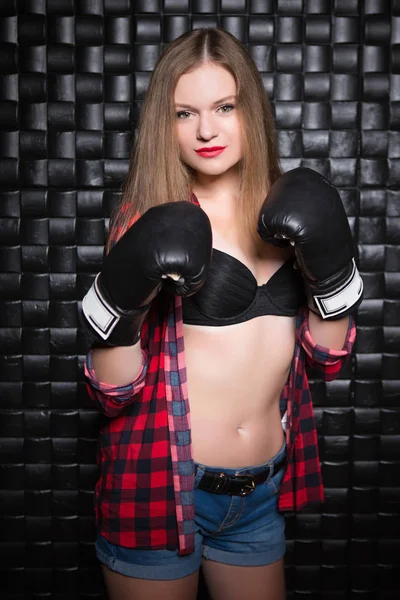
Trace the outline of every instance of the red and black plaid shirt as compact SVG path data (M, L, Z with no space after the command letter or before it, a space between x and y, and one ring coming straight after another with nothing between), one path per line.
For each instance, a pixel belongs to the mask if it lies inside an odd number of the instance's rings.
M90 350L86 358L84 370L89 394L103 413L111 419L99 434L98 461L100 476L95 488L95 510L97 525L101 534L114 544L141 549L178 549L181 556L194 551L194 467L188 418L189 410L184 344L181 298L160 294L153 303L142 330L141 343L143 362L141 371L133 382L123 388L97 381ZM306 363L319 372L327 382L337 377L352 350L356 334L354 319L350 317L346 340L342 350L332 350L316 344L311 337L308 325L308 309L304 307L298 312L294 353L289 374L280 398L281 417L286 419L287 464L279 495L279 507L281 511L298 510L311 503L323 501L323 490L313 409L306 370ZM117 242L119 232L114 232L112 239Z

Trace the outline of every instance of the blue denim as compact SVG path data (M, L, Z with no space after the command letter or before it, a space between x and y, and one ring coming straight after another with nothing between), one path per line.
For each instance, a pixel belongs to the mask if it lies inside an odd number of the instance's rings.
M283 467L276 475L272 469L265 483L257 485L254 491L247 497L211 493L197 488L205 469L230 474L257 474L268 466L274 465L284 457L286 452L286 441L272 459L260 465L233 469L206 466L195 462L195 550L191 555L179 556L177 550L144 550L128 548L112 544L98 533L96 541L96 552L98 559L110 569L127 576L145 579L160 580L170 580L185 577L199 569L203 558L232 565L245 566L256 566L270 564L282 558L286 550L284 517L277 509L278 494L285 470Z

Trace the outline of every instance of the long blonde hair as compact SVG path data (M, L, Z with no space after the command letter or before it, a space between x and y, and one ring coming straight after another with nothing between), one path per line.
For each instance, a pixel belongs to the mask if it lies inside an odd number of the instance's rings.
M180 76L196 69L206 62L214 63L228 70L235 79L237 90L237 108L242 134L242 158L239 164L239 212L244 228L255 233L259 209L270 186L281 174L277 156L275 128L268 98L256 66L247 50L233 35L221 28L202 28L184 34L169 44L158 60L152 75L140 116L127 177L123 186L121 200L114 210L110 222L110 231L116 227L120 236L125 232L134 215L143 213L151 207L172 201L189 200L194 172L181 160L176 130L176 110L174 104L174 92Z

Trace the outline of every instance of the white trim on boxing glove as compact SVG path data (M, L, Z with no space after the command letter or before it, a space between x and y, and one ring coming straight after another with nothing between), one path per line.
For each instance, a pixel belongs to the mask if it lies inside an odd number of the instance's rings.
M110 305L101 293L98 284L98 278L101 273L98 273L91 287L82 300L82 310L90 325L103 340L107 340L110 336L113 330L120 320L120 315L111 304Z
M314 301L320 313L320 316L324 319L335 317L347 311L361 299L363 291L363 282L356 266L354 258L352 260L353 265L352 272L341 288L333 293L331 293L320 295L312 295Z

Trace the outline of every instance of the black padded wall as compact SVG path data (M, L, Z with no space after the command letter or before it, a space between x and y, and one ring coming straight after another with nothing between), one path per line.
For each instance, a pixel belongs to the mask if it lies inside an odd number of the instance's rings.
M354 598L392 600L400 597L400 468L399 463L400 333L400 2L383 0L55 0L1 0L0 9L0 596L5 599L40 598L66 599L103 597L100 572L94 553L93 488L97 474L93 455L101 418L87 398L82 376L83 359L87 348L78 327L77 306L100 267L109 216L128 166L128 155L140 103L162 46L191 28L221 25L247 44L261 74L275 112L283 170L305 165L324 173L339 188L357 244L359 264L365 283L365 299L357 314L358 340L354 355L340 379L328 384L312 379L326 494L324 506L287 516L288 550L286 560L288 598L327 599ZM198 597L208 598L202 585Z

